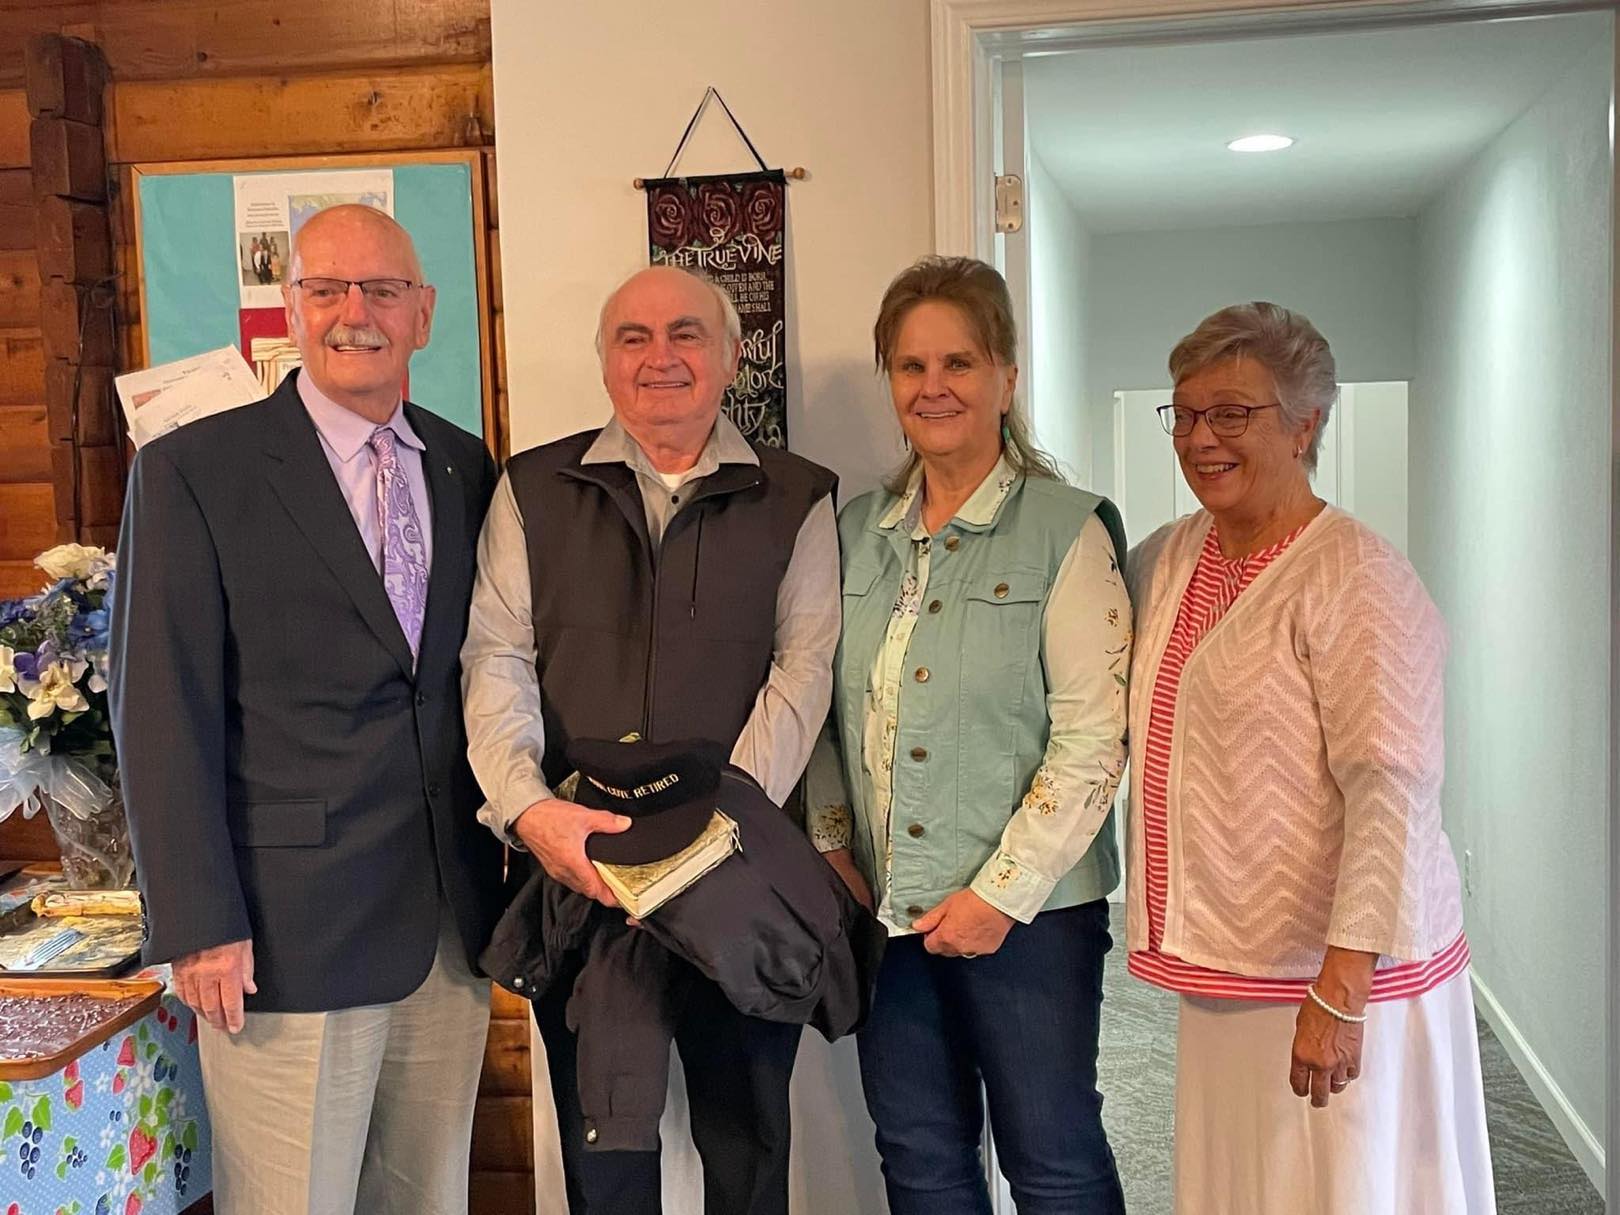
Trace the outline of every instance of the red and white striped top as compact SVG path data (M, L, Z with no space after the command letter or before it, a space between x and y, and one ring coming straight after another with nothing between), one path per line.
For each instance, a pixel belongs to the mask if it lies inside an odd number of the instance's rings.
M1303 525L1271 547L1232 561L1221 555L1217 530L1211 526L1183 599L1154 684L1148 727L1141 753L1148 948L1128 954L1129 973L1166 990L1208 997L1267 1002L1299 1002L1311 980L1246 976L1200 967L1161 951L1168 886L1168 782L1177 696L1183 668L1199 643L1261 571L1300 535ZM1460 933L1450 945L1425 961L1398 964L1376 971L1369 999L1376 1002L1415 997L1435 988L1465 969L1470 959L1466 937Z

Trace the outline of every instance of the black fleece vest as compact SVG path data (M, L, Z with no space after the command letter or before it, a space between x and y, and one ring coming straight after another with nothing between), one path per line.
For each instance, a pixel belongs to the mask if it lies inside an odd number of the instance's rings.
M544 776L554 784L568 774L563 754L571 737L620 738L633 731L652 742L701 737L731 748L747 719L772 662L777 593L801 527L815 503L832 492L837 481L830 471L777 448L756 448L761 465L723 465L682 498L655 553L634 472L621 463L584 465L579 462L599 433L590 430L514 456L506 468L526 530L539 680L545 728Z

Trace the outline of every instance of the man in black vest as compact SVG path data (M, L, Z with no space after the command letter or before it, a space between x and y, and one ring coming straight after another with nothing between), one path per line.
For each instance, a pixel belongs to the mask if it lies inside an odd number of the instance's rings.
M147 914L147 962L172 961L176 992L200 1016L199 1047L213 1136L215 1203L222 1215L298 1215L305 1212L465 1212L471 1123L487 1027L488 987L471 968L499 916L500 847L473 821L481 796L465 759L457 664L473 581L472 550L496 473L480 440L401 397L408 361L429 339L434 300L407 232L382 211L348 204L318 212L299 230L283 301L304 364L266 400L194 421L142 448L130 477L113 599L110 699L134 848Z
M719 286L680 268L658 267L635 274L607 299L599 318L598 347L614 417L607 425L523 453L510 460L485 524L462 668L471 761L490 802L480 816L503 838L529 851L553 878L611 907L614 899L585 856L588 834L625 829L631 820L557 799L552 792L569 773L563 754L573 738L708 739L720 744L780 804L800 777L830 701L831 663L841 621L832 473L785 451L749 445L719 407L738 366L740 329L735 308ZM704 1162L707 1215L786 1215L789 1128L788 1083L801 1029L742 1016L711 981L699 978L675 1032L690 1099L693 1139ZM573 1215L641 1215L660 1211L658 1152L592 1151L576 1090L574 1037L563 1012L572 983L566 977L535 1004L549 1063Z

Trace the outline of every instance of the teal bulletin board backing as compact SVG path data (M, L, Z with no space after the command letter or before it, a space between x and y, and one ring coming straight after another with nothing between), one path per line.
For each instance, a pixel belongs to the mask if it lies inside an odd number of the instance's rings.
M156 365L226 346L240 346L240 302L232 172L139 173L138 177L144 316L150 364ZM379 162L344 164L343 168L392 168L395 217L414 238L426 281L436 286L437 300L430 344L413 356L410 367L410 399L480 437L484 435L478 299L471 166L465 162L401 164Z

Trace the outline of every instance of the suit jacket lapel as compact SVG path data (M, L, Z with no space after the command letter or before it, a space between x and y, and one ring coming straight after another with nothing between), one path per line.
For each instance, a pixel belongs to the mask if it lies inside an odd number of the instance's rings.
M297 393L293 377L289 376L274 395L279 424L264 449L271 460L268 474L272 488L313 549L352 600L362 618L396 660L406 677L413 677L414 665L409 647L379 575L365 547L322 448L319 436Z
M424 425L421 409L407 401L405 409L412 426L425 445L421 458L431 502L433 546L428 595L419 655L438 659L442 646L448 643L451 655L457 653L466 627L467 591L471 583L470 553L465 536L465 477L471 473L456 468L447 449L435 441L436 429L430 421Z

